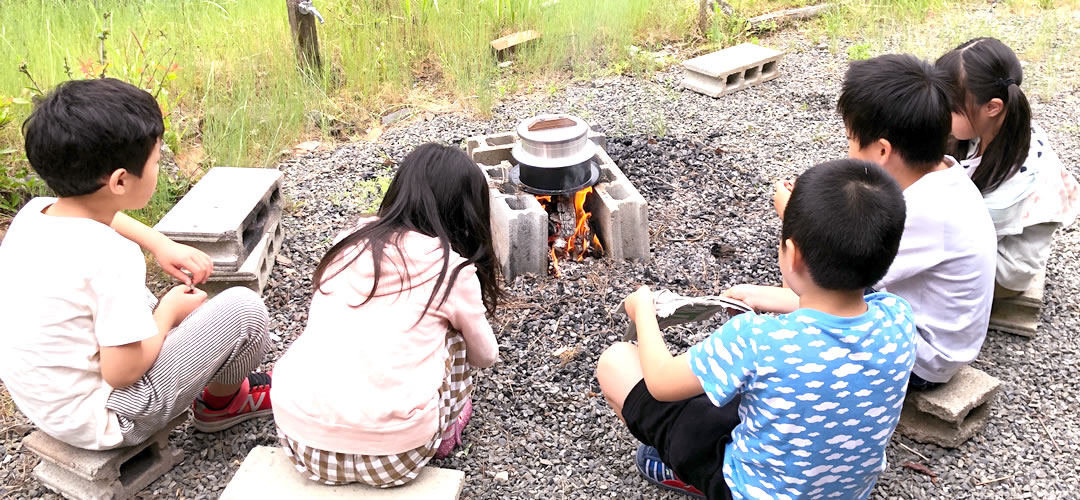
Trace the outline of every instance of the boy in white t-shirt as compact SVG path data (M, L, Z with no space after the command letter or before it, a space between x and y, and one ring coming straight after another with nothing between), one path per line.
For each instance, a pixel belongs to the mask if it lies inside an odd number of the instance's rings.
M194 404L194 428L210 433L251 418L270 414L269 375L251 372L263 360L268 344L268 313L260 298L249 289L233 288L208 301L205 293L193 287L212 273L212 261L201 251L176 243L120 211L143 208L156 189L163 120L157 102L149 93L114 78L64 82L38 103L23 126L26 154L33 168L59 198L34 198L15 216L0 248L0 273L6 284L0 290L0 378L19 409L44 432L75 447L104 450L143 442ZM153 254L166 272L183 281L157 301L145 286L145 261L140 246Z
M961 168L943 160L952 123L950 93L944 74L933 66L910 55L884 55L869 60L852 62L845 76L838 105L848 133L849 156L878 163L900 184L907 204L907 217L899 251L886 276L873 288L901 296L911 304L919 333L917 356L910 383L913 389L925 389L948 382L957 371L977 357L986 335L993 295L997 245L993 223L978 191ZM789 312L797 307L797 297L787 288L739 285L726 291L725 295L743 300L761 311ZM777 183L775 205L782 216L790 190L784 181Z

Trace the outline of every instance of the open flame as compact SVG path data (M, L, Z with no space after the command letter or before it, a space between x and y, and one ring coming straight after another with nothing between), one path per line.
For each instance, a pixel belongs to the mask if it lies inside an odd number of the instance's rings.
M549 253L552 265L552 274L558 278L561 274L559 263L560 259L565 260L583 261L587 255L599 256L603 254L604 250L597 235L593 232L590 222L592 214L584 208L588 195L594 191L591 186L573 193L571 201L568 197L557 197L553 203L553 196L535 196L549 214ZM566 202L572 202L573 213L571 214Z

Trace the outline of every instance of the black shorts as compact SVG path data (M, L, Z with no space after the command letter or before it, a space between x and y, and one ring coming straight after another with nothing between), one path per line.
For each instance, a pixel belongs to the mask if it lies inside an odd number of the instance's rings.
M648 391L642 379L629 393L623 405L622 415L631 433L642 443L655 447L666 465L670 467L680 479L698 488L710 499L728 500L733 497L724 479L723 466L726 446L731 442L731 433L740 422L738 408L741 397L737 397L723 407L717 407L704 395L676 402L663 402L656 400Z

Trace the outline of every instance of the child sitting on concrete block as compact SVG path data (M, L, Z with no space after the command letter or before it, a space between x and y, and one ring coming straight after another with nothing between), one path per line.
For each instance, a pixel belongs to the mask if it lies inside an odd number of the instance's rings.
M79 448L98 450L141 444L194 404L194 428L211 433L248 419L270 414L269 375L250 373L264 358L268 342L268 314L257 294L245 289L230 290L209 301L194 285L204 282L212 271L212 261L202 252L173 241L121 212L144 207L156 189L163 120L159 105L149 93L114 78L64 82L38 103L23 126L26 154L33 168L59 198L34 198L16 215L0 249L0 274L9 286L0 287L0 318L5 318L0 337L0 377L18 408L37 426L52 437ZM184 282L168 291L158 302L145 286L146 263L140 246L153 254L165 271Z
M952 123L950 90L942 71L909 55L887 55L850 63L837 106L848 132L849 156L879 163L902 187L907 206L907 217L898 255L887 273L872 289L898 294L912 305L918 329L918 354L911 379L913 388L924 389L947 383L954 374L977 357L986 336L993 295L996 241L993 224L979 193L962 169L944 157ZM790 289L740 284L726 291L725 295L746 302L760 311L789 312L798 306L797 297ZM777 183L776 206L782 218L788 191L783 182Z
M712 499L755 498L867 497L886 465L885 450L900 416L916 346L916 331L911 308L903 299L889 293L863 294L864 288L879 281L894 260L904 228L905 204L898 184L876 164L848 158L809 168L793 189L782 230L778 261L783 275L798 298L797 310L777 317L746 313L735 317L687 352L672 358L661 336L650 289L643 287L625 299L626 312L637 325L638 345L618 343L604 351L598 363L597 375L604 397L640 442L635 463L646 480L665 488Z
M1080 210L1080 186L1052 149L1045 131L1032 121L1030 107L1022 89L1023 73L1021 62L1013 51L999 40L991 38L976 38L961 45L937 59L936 66L944 71L954 91L951 135L955 140L950 151L981 192L995 226L997 242L996 296L1016 296L1031 288L1036 277L1045 269L1055 231L1072 223Z
M338 235L313 275L314 291L306 328L275 365L274 413L281 445L301 476L329 485L360 483L382 488L401 486L415 480L431 459L445 458L463 442L462 433L472 415L473 369L491 367L498 358L498 343L487 317L493 315L503 294L499 278L500 267L493 245L487 180L478 166L459 148L432 143L417 147L403 159L374 217L365 217Z

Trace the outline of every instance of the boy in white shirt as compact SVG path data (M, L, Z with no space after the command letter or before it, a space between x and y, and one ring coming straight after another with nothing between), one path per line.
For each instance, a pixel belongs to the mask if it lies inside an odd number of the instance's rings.
M919 333L917 356L910 382L913 389L926 389L948 382L957 371L977 357L986 335L993 296L997 246L994 227L977 188L968 179L963 169L944 159L952 122L950 92L942 71L910 55L884 55L869 60L852 62L845 76L838 107L848 133L849 156L878 163L900 184L907 204L907 217L899 251L886 276L873 288L901 296L911 304ZM738 284L724 294L745 301L758 310L789 313L798 306L797 296L786 288ZM782 216L790 190L785 182L778 182L775 200L778 213Z
M208 301L205 293L193 287L212 273L212 262L204 252L176 243L120 211L143 208L156 189L163 120L156 100L147 92L112 78L65 82L38 103L23 127L27 156L33 168L59 198L34 198L15 216L0 249L0 275L7 286L0 287L0 377L18 408L44 432L73 446L88 449L106 449L142 443L194 404L194 427L207 432L221 430L251 418L270 414L269 375L250 373L264 358L268 343L268 313L260 298L249 289L233 288ZM153 254L166 272L183 281L157 301L145 286L145 262L140 246Z

